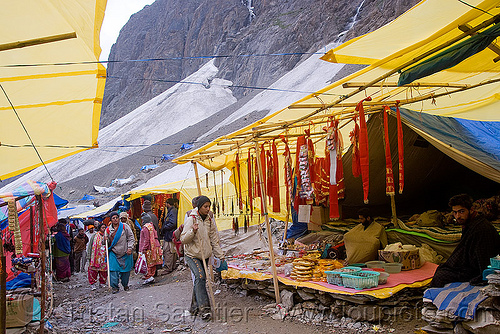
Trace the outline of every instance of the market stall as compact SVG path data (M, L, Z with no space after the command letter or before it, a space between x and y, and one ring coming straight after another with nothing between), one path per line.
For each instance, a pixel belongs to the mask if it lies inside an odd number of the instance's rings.
M31 320L33 313L33 295L40 293L40 325L43 330L48 315L46 311L49 287L51 286L51 275L46 273L51 271L51 267L47 262L47 256L45 246L45 238L50 232L50 228L57 223L57 209L54 202L52 190L56 187L55 183L46 184L39 182L29 181L22 186L9 193L0 194L0 230L1 234L0 255L2 261L1 272L0 331L5 332L5 327L21 327ZM16 294L16 289L27 287L21 294ZM9 300L7 304L7 282L9 282ZM25 299L27 291L31 298L26 303Z

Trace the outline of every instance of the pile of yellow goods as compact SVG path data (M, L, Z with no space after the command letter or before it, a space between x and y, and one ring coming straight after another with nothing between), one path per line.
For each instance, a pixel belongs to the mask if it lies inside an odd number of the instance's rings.
M313 274L312 281L321 281L326 282L326 276L325 271L327 271L342 268L343 264L337 260L329 259L319 259L316 266L313 269L312 276Z
M298 281L308 281L312 280L313 276L313 269L316 265L321 255L319 252L313 252L302 257L298 258L293 261L293 269L290 277Z

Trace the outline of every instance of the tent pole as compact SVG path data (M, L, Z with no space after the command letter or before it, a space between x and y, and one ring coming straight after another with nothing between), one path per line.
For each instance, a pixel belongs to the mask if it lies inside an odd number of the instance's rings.
M396 209L395 196L396 195L392 194L388 196L390 196L391 204L392 217L392 221L394 225L394 226L398 226L397 221Z
M0 334L6 334L6 257L4 253L3 244L3 234L0 229Z
M30 206L30 252L33 253L34 251L34 228L33 224L34 224L33 218L34 213L33 206ZM31 288L33 289L35 285L35 277L34 273L32 273L30 274L31 278Z
M46 285L46 278L45 274L46 266L45 238L44 223L43 208L43 204L41 195L36 195L37 200L39 205L39 227L40 233L39 240L39 244L41 259L41 271L40 275L41 285L41 294L40 309L41 307L39 333L44 334L45 320Z
M197 188L198 192L198 196L200 196L202 195L198 171L197 164L195 161L192 161L192 163L194 168L196 180Z
M256 140L255 145L257 159L257 163L260 185L263 206L263 210L262 214L264 215L268 237L268 243L270 255L273 280L276 302L278 305L280 302L280 295L276 268L275 263L274 252L272 242L272 237L269 220L267 206L266 194L266 190L263 181L263 174L260 156L260 149L257 141Z

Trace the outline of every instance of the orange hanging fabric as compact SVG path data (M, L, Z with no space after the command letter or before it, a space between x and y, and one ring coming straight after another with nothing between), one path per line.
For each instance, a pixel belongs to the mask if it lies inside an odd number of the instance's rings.
M399 193L402 194L404 186L404 154L403 133L400 113L399 106L399 102L398 100L396 104L397 120L397 127L398 141L398 145L399 177Z
M236 155L236 164L237 178L239 194L238 195L238 200L240 212L244 211L243 210L243 204L241 186L241 172L240 168L239 151Z
M388 106L384 106L383 114L384 128L385 149L386 171L386 195L394 195L395 193L393 173L392 162L390 150L389 136L388 125L388 114L390 110Z
M253 217L253 191L252 186L253 188L252 175L252 159L253 159L250 153L250 150L248 150L247 165L247 178L248 198L248 204L250 207L250 214L251 220Z
M364 111L363 105L363 101L371 101L371 97L367 97L358 103L355 110L359 112L360 122L360 127L359 146L360 160L361 172L363 188L363 195L364 203L368 205L369 181L369 155L368 140L367 129Z
M280 204L279 171L279 167L278 160L277 147L273 139L272 146L272 156L273 174L274 178L273 183L273 212L280 212Z

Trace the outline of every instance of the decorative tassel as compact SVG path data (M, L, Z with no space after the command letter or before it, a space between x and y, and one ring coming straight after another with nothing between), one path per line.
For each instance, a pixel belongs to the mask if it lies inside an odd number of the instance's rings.
M395 193L393 174L392 162L390 150L389 136L388 125L388 114L390 110L388 106L384 106L383 115L384 129L385 149L386 171L386 195L394 195Z
M239 193L238 194L238 204L240 212L240 214L243 210L243 201L241 187L241 177L240 166L239 153L237 153L236 156L236 162L237 180Z
M223 191L224 187L224 173L222 169L221 171L221 192L222 210L222 214L225 214L225 204L224 206L225 200Z
M368 140L367 129L364 111L363 105L363 101L371 101L371 97L368 97L358 103L356 109L359 113L360 121L360 140L359 144L360 152L360 160L361 172L363 187L363 195L364 203L368 205L369 183L369 155Z
M248 183L247 181L248 195L247 204L250 208L250 215L253 219L253 189L252 168L252 164L253 158L250 154L250 150L248 150L247 167L247 177Z
M214 214L216 214L218 216L220 214L219 209L219 204L217 191L216 180L216 176L215 171L213 171L214 183L215 200L214 203Z
M248 219L248 218L245 214L244 219L244 233L247 233L248 231L248 226L249 224Z
M399 102L398 100L396 105L397 119L397 123L398 145L398 158L399 164L398 162L399 170L399 193L402 194L404 186L404 151L403 136L403 132L400 113L399 106Z
M205 173L206 185L207 190L209 187L208 172L206 175Z

